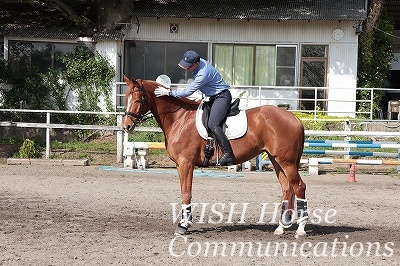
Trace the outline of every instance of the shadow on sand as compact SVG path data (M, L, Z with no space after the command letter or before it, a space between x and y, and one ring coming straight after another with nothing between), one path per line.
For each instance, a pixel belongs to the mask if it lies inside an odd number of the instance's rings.
M194 234L198 234L210 232L234 232L253 231L270 232L274 232L278 225L275 224L261 224L263 225L255 224L244 225L240 224L236 224L234 225L228 225L212 227L204 227L197 229L190 230L190 233ZM371 229L361 227L345 226L323 225L309 224L305 228L308 236L329 235L339 233L346 233L367 231ZM290 228L285 231L290 233L290 232L294 233L297 229L297 225L295 224Z

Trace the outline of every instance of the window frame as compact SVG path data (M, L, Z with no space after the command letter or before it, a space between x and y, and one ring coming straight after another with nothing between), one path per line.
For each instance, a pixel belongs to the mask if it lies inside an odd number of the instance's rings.
M275 67L275 81L274 86L279 87L279 86L284 86L276 83L278 83L278 79L276 77L278 68L293 69L294 73L293 84L289 85L284 85L286 87L294 87L298 85L298 62L299 52L298 45L294 44L277 44L276 47ZM292 66L279 66L277 65L278 55L278 49L281 48L295 48L294 61L294 65Z
M212 45L213 57L213 61L215 66L216 58L216 52L217 46L224 46L231 47L233 52L233 56L234 58L235 46L245 46L252 47L253 62L251 78L252 79L251 84L237 84L234 82L230 85L241 86L268 86L268 84L256 85L254 84L258 83L256 74L258 61L256 60L257 54L257 48L262 47L274 47L275 51L274 58L273 57L274 63L273 69L274 73L273 82L272 86L280 86L277 81L276 75L278 70L280 66L277 66L277 58L278 58L277 54L279 48L294 48L295 50L294 59L293 57L294 62L292 66L281 67L281 69L285 68L289 68L294 70L293 83L288 86L293 87L297 86L298 82L298 44L262 44L256 43L258 44L237 43L231 44L233 43L215 43ZM232 80L235 81L234 72L235 74L235 64L233 58L230 72L233 73ZM215 67L218 69L218 66Z
M26 43L30 48L28 60L29 64L27 67L27 70L31 71L33 66L36 65L40 65L40 61L39 63L32 63L32 50L36 50L34 49L33 49L35 44L44 44L44 46L51 45L50 53L50 68L44 70L39 68L40 71L44 73L49 69L54 70L57 64L55 60L56 60L60 57L56 56L57 51L55 46L58 45L63 44L72 45L73 47L72 51L70 50L66 53L73 52L75 49L79 44L76 42L67 42L48 40L36 40L16 39L11 39L7 41L7 49L8 47L7 59L10 65L12 66L13 62L19 61L17 60L12 60L12 56L11 55L13 47L12 48L13 44L18 43ZM18 71L21 70L20 65L18 67Z
M178 64L186 50L194 50L198 52L202 58L208 60L209 52L209 42L182 42L164 41L142 40L126 40L124 43L124 55L123 72L127 75L137 78L155 80L158 75L165 74L169 76L173 83L178 83L185 84L189 83L193 77L192 72L179 68ZM151 50L148 50L150 46L156 47L159 46L159 49L153 52L160 55L156 58L149 59L153 56ZM162 57L156 64L160 64L156 67L147 66L149 64L154 64L155 59ZM135 60L141 62L141 65L132 64Z
M320 62L324 63L325 67L324 79L324 83L323 87L327 87L328 68L329 52L329 45L325 44L301 44L300 60L300 64L299 68L300 72L300 83L299 83L302 87L306 87L303 85L304 77L304 62ZM303 56L303 50L305 46L321 46L325 47L325 52L324 56ZM317 99L327 99L328 95L326 90L317 90ZM323 110L327 110L327 101L317 101L317 105ZM301 99L309 99L303 95L306 93L307 95L306 89L300 89L299 95ZM309 106L311 102L307 101L302 101L304 102L300 102L300 106L303 105ZM313 89L313 86L309 87ZM311 104L314 106L314 103ZM315 94L314 97L315 99Z

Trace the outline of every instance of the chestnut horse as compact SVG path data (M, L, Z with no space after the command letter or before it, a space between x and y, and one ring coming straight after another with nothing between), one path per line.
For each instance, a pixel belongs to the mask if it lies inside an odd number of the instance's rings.
M290 112L274 106L266 105L246 110L248 129L244 136L230 141L234 156L234 164L239 164L253 158L263 152L267 152L269 159L273 165L282 189L282 196L281 215L279 224L274 233L283 234L285 229L291 227L295 213L295 196L296 200L298 227L296 231L296 235L306 235L304 228L308 220L307 203L305 195L306 186L298 172L304 145L304 128L300 120ZM127 84L126 97L126 110L122 125L123 129L127 132L132 132L137 124L141 122L142 118L150 111L158 123L165 136L165 145L170 159L176 163L180 181L182 204L182 218L176 228L175 234L188 234L188 229L193 223L191 207L193 173L196 166L202 166L204 159L204 147L206 142L197 131L195 123L196 111L201 103L184 98L177 98L169 96L155 97L154 90L161 84L150 80L130 79L124 76L124 80ZM216 158L215 153L212 159Z

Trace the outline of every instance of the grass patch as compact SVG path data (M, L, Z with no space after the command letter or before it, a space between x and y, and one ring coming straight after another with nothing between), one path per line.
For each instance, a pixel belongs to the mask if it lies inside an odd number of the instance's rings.
M87 151L95 152L112 153L117 151L116 142L114 141L106 141L94 140L89 142L85 142L74 140L75 141L65 142L61 142L56 140L52 142L52 149L57 150L64 150L72 152L76 152Z
M52 150L50 158L55 159L88 159L91 165L110 165L116 163L117 157L117 139L115 135L110 135L106 137L102 137L89 141L85 141L75 140L64 142L58 141L56 140L52 141ZM165 155L167 151L154 149L149 151L149 155ZM152 139L146 139L145 134L142 134L141 140L134 140L137 141L152 141ZM136 134L130 134L135 136ZM139 132L142 133L147 133L145 132Z

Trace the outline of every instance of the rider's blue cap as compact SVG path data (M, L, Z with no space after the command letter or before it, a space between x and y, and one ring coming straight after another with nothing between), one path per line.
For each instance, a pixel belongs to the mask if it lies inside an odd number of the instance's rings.
M178 65L183 68L186 69L191 66L191 65L200 61L200 57L198 53L192 50L188 50L184 55L183 58L179 63Z

